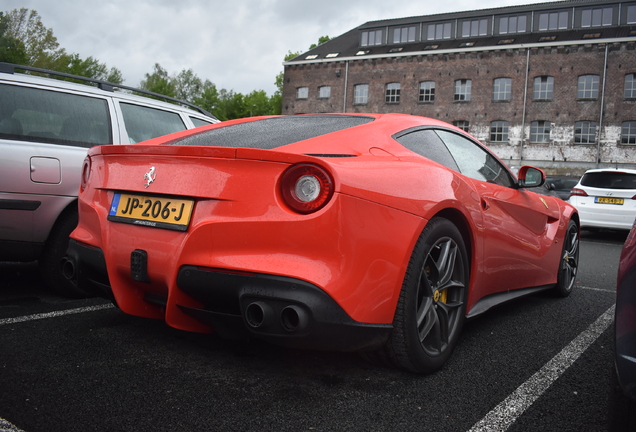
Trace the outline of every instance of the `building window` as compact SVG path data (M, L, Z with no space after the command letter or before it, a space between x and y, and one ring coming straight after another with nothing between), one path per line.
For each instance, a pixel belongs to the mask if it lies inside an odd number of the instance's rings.
M500 18L499 23L499 34L504 34L521 33L526 32L526 28L527 18L524 14L520 16L516 16L506 17Z
M481 20L464 21L462 24L462 37L467 37L484 36L488 34L487 30L488 28L488 19L479 19Z
M582 99L597 99L599 92L599 75L583 75L578 77L578 87L577 98Z
M382 30L372 30L370 31L363 31L361 34L361 46L367 46L382 45Z
M400 101L400 83L390 83L386 85L385 98L385 102L388 103L399 103Z
M627 24L636 24L636 5L629 5L627 8Z
M297 88L297 99L307 99L308 97L308 87L301 87Z
M359 84L354 86L354 104L366 104L368 101L368 84Z
M574 129L574 143L579 144L591 144L595 143L596 139L596 132L597 126L596 122L588 121L581 121L575 123Z
M629 144L633 145L636 144L636 121L628 121L622 123L621 144Z
M420 82L419 87L419 102L434 102L435 98L435 81L426 81L424 82Z
M505 121L493 121L491 123L490 142L507 142L508 140L509 122Z
M540 77L535 77L534 81L533 100L551 100L553 96L554 77L550 76L538 76Z
M569 20L567 11L561 11L563 12L541 13L539 16L539 31L552 30L556 30L567 29Z
M636 74L627 74L625 77L624 93L624 97L627 98L636 98Z
M494 80L493 95L493 100L500 101L505 101L511 99L511 78L498 78Z
M454 101L470 101L471 97L471 89L472 81L468 79L455 80L455 84Z
M318 88L318 98L328 98L330 97L331 87L329 86L322 86Z
M394 44L410 42L414 42L416 35L416 28L414 25L409 27L405 27L397 28L393 29L393 42Z
M453 121L453 125L457 127L466 132L468 132L469 126L469 121L463 120L459 120L457 121Z
M613 8L608 6L607 8L603 8L587 9L582 11L582 19L581 26L584 27L612 26Z
M451 23L445 23L441 24L432 24L428 26L427 40L431 40L450 39L451 37Z
M548 121L531 121L530 142L537 143L546 143L550 141L550 135L551 123Z

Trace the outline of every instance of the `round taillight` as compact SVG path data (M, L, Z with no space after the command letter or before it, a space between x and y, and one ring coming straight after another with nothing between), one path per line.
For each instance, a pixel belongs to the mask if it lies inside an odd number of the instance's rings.
M81 175L81 180L80 187L82 191L86 188L89 180L91 168L91 161L89 156L86 156L83 163Z
M283 175L281 181L281 190L282 196L286 204L293 210L299 213L306 214L314 212L325 206L333 194L334 190L333 180L326 170L316 165L308 164L300 164L290 167Z

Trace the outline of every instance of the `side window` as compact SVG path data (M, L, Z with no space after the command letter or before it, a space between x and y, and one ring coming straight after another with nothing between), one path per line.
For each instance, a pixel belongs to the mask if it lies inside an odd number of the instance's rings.
M124 120L127 133L131 144L143 141L164 135L187 129L180 116L176 113L127 103L120 103L122 113Z
M399 143L408 149L418 154L434 161L449 168L459 172L459 169L454 159L442 141L432 129L411 132L396 138Z
M479 180L497 184L503 186L512 187L513 182L508 172L501 164L501 163L488 152L475 143L464 137L454 133L442 130L436 130L436 132L447 147L459 167L460 172L468 177Z
M87 148L95 145L112 143L111 125L107 101L103 99L35 88L1 84L0 89L0 138L67 145Z
M193 117L190 116L190 119L196 128L197 127L208 125L213 123L199 118Z

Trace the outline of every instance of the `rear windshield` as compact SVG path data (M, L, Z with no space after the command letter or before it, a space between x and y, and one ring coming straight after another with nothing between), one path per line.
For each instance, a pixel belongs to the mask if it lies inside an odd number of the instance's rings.
M581 180L581 185L590 187L614 189L636 189L636 175L634 174L619 172L594 172L592 173L588 173L583 176Z
M305 115L301 116L286 116L270 118L228 126L206 131L167 143L173 145L228 147L233 147L263 149L272 149L300 141L313 138L333 132L368 123L374 120L373 117L338 115Z

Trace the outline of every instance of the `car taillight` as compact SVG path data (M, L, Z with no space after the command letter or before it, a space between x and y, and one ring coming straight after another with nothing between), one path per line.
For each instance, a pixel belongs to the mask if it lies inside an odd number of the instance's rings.
M333 194L334 190L333 180L327 171L317 165L307 164L299 164L291 167L283 174L280 185L282 197L287 205L293 210L299 213L306 214L314 212L325 206Z
M80 188L82 192L87 186L89 180L91 168L91 161L89 156L86 156L83 163L81 175L81 179Z
M570 191L570 195L573 196L582 196L584 197L589 195L583 190L576 188L574 188Z

